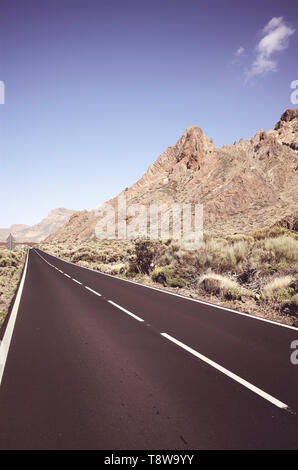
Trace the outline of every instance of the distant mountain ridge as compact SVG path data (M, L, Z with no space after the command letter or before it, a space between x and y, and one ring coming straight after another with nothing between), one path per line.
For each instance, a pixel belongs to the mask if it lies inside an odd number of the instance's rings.
M212 139L208 138L198 126L188 127L176 144L166 149L135 184L120 193L125 194L128 204L164 203L169 205L175 202L184 203L202 203L204 208L204 230L215 234L244 233L254 229L272 226L285 218L296 219L298 203L298 108L286 110L273 129L266 132L261 130L250 139L237 142L219 148L214 146ZM95 211L83 211L73 214L65 225L45 240L49 242L58 242L91 239L95 238L94 230L98 219ZM117 196L107 202L113 205L117 205ZM292 227L297 226L294 220Z
M17 242L39 242L58 230L69 220L69 218L75 211L63 208L58 208L51 211L46 218L45 217L42 221L35 225L31 226L23 224L15 224L8 228L0 228L0 241L2 242L6 241L7 238L10 233L14 236Z

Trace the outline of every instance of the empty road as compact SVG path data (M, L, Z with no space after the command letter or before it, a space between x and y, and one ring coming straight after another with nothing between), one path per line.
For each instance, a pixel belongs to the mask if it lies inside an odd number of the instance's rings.
M11 333L11 338L0 386L0 449L217 449L298 449L298 365L290 364L291 342L298 339L298 330L278 325L118 279L70 264L39 250L30 249L15 324L12 314L4 335L2 347Z

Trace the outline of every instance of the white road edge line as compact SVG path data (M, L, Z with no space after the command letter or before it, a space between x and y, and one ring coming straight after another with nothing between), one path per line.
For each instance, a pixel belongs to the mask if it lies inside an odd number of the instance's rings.
M65 273L64 274L65 276L69 278L71 278L71 276Z
M275 398L261 389L259 388L225 368L193 349L171 336L166 333L161 333L162 336L169 340L193 355L224 374L248 389L260 396L264 399L270 402L274 405L282 409L288 409L288 405Z
M101 294L95 291L87 286L85 286L85 288L96 295L101 296L103 296Z
M172 292L161 289L155 287L149 286L133 281L121 278L120 277L97 271L96 270L70 262L57 257L40 249L44 253L68 264L84 269L91 271L97 274L114 278L119 280L137 285L137 286L158 291L158 292L163 293L174 296L179 297L186 300L198 303L226 311L255 320L261 321L267 323L277 326L286 328L298 331L298 327L296 327L271 320L235 310L221 306L196 299Z
M110 300L108 300L108 302L124 312L132 317L137 320L141 322L145 321L144 320L122 307Z
M4 371L9 350L14 328L18 312L20 302L23 290L27 269L29 253L28 249L24 270L18 290L11 312L5 332L2 340L0 343L0 387L1 385L2 379Z
M73 281L81 285L83 284L79 281L73 278L72 279Z

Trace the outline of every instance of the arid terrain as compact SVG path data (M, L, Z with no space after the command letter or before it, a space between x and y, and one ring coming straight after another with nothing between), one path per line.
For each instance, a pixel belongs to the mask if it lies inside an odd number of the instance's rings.
M10 252L4 246L0 246L0 325L1 325L8 311L12 298L13 298L19 282L22 269L24 265L26 253L27 248L17 245L14 251Z
M128 204L165 204L164 212L173 203L202 203L204 210L204 242L199 250L189 250L181 243L171 237L167 240L96 240L95 227L99 219L95 211L74 211L57 210L34 229L22 228L33 241L43 239L40 247L67 260L99 271L152 285L239 310L292 324L298 325L298 109L285 111L273 129L266 132L260 130L252 139L217 148L199 127L189 127L175 145L164 152L137 183L123 191ZM17 266L12 269L5 265L2 275L3 292L1 298L5 312L8 302L2 300L9 297L15 283L10 279L17 279ZM107 202L115 207L118 201L116 197Z
M42 221L35 225L31 226L23 224L15 224L8 228L0 228L0 242L4 242L7 238L10 233L13 235L17 242L38 242L42 240L51 234L56 232L60 228L65 225L69 218L75 211L67 209L62 208L58 208L51 211L46 218L45 217Z
M127 241L110 240L52 244L40 244L42 249L63 259L105 273L118 276L148 285L168 289L181 294L248 313L261 316L290 324L298 325L298 279L297 275L298 259L298 234L293 231L280 227L253 231L247 234L221 237L205 234L202 249L192 251L184 249L182 245L170 239L166 242L145 240Z

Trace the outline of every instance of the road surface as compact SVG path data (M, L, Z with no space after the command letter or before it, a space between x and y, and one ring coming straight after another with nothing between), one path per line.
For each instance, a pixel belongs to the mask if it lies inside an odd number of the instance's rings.
M298 339L298 330L278 325L118 279L70 264L39 250L31 249L19 305L0 387L0 449L263 449L298 448L298 366L290 363L291 342Z

